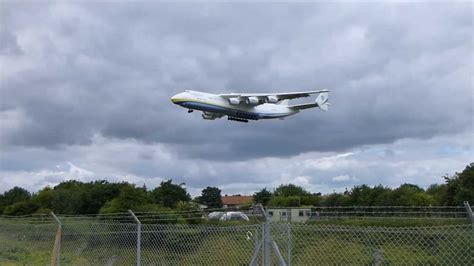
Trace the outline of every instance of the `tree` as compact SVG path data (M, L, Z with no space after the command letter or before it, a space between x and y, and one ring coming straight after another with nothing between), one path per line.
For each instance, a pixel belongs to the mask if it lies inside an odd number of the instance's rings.
M321 204L322 197L321 199L320 193L314 193L312 194L313 195L300 197L300 204L304 206L317 206Z
M256 203L260 203L264 206L266 206L271 199L272 197L272 193L266 188L265 188L261 190L260 191L253 194L253 198Z
M322 205L325 206L331 206L329 207L336 206L349 206L351 200L350 195L346 194L336 193L331 193L331 194L325 196L323 199Z
M351 205L366 206L370 206L373 204L374 198L372 195L372 190L369 186L364 184L364 185L357 186L359 185L354 186L349 194L351 197Z
M3 193L3 195L0 195L0 213L2 213L5 208L6 207L15 203L29 200L31 197L31 193L27 191L27 190L20 187L15 186L15 187Z
M10 205L14 203L23 201L27 200L31 198L31 193L27 191L27 190L17 186L16 186L11 189L5 192L4 193L1 199L2 203L6 205Z
M348 194L351 196L350 204L356 206L383 206L390 205L390 198L392 190L381 185L375 186L373 188L365 184L363 185L354 186Z
M297 207L301 206L301 197L297 196L286 196L288 197L280 196L275 196L270 200L268 204L269 206L282 207Z
M38 210L40 206L30 200L26 200L24 201L20 201L6 207L4 211L5 216L6 215L24 215L31 214Z
M300 186L292 184L288 184L284 185L282 184L274 190L273 196L267 205L275 206L288 207L297 207L303 205L318 205L321 199L319 194L312 194Z
M433 205L439 206L446 205L447 199L447 190L448 186L445 184L431 184L425 192L433 198Z
M137 188L133 185L129 184L121 189L119 196L109 201L101 208L100 213L109 213L124 212L130 209L138 210L148 203L145 191L141 188Z
M300 186L297 186L292 184L282 185L275 189L274 193L274 196L280 196L284 197L295 196L308 196L312 194L310 193Z
M82 198L83 204L81 208L80 213L89 214L94 214L98 213L103 205L107 202L119 196L121 189L130 185L126 182L116 183L110 183L104 179L96 181L84 184Z
M98 213L105 203L115 198L119 195L122 188L129 185L127 182L115 183L110 183L104 180L100 180L86 183L74 180L70 180L68 181L62 182L52 189L47 187L39 191L37 194L33 195L32 200L41 206L41 208L50 209L57 213L66 214L94 214Z
M78 214L85 213L82 211L86 203L87 195L85 195L85 190L82 182L74 180L70 180L65 182L62 182L53 188L53 197L51 205L54 212L64 214Z
M393 200L392 205L403 206L421 206L432 205L434 201L432 197L424 192L424 190L416 185L410 184L402 184L399 188L395 189L392 194L393 196Z
M222 208L223 204L222 202L221 191L220 189L216 187L211 187L209 186L202 190L201 197L201 199L202 203L208 206L208 208Z
M461 205L465 201L469 201L472 205L474 201L474 162L468 165L461 173L457 173L452 177L445 177L447 185L446 198L446 205Z
M49 187L45 187L33 196L32 200L36 203L43 208L52 209L53 205L54 195L54 190Z
M175 208L179 202L189 202L191 199L190 195L187 193L186 189L182 187L183 183L179 185L175 184L172 184L172 179L161 182L159 187L155 188L150 194L151 199L153 203L157 203L165 207Z

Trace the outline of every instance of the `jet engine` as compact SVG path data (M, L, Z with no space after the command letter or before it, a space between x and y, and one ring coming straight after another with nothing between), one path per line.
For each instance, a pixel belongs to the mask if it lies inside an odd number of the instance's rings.
M229 98L228 100L229 104L234 105L239 105L241 101L239 97L232 97L234 98Z
M249 104L254 105L258 105L259 101L258 97L249 97L246 99L246 103Z
M277 96L267 96L267 102L270 103L277 103L279 100Z
M210 112L205 112L205 110L202 114L202 118L208 120L215 120L216 118L220 118L224 115Z

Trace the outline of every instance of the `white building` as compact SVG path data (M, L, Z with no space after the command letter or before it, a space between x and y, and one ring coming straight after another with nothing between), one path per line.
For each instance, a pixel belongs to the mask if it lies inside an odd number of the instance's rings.
M311 208L309 207L301 207L281 208L277 208L267 207L266 212L267 218L269 221L276 222L304 222L310 219L311 215Z

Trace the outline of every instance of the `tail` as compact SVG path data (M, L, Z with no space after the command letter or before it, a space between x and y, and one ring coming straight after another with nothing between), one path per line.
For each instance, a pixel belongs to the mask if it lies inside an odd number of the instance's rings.
M302 104L289 106L290 108L298 110L302 110L317 107L324 111L327 111L330 104L328 101L328 92L321 92L316 98L314 103Z
M318 95L315 101L315 102L320 109L324 111L328 111L329 105L330 105L328 101L328 92L323 92Z

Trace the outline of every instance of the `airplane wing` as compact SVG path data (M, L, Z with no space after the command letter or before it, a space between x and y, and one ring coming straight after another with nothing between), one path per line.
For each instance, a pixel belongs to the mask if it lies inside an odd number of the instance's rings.
M249 103L254 105L258 104L267 103L265 102L275 103L279 102L283 100L288 100L305 97L309 97L313 94L317 94L325 92L329 92L329 90L318 90L316 91L290 92L286 93L237 93L223 94L219 94L219 96L229 100L230 103L232 103L232 99L235 99L234 103L238 104L241 102Z

